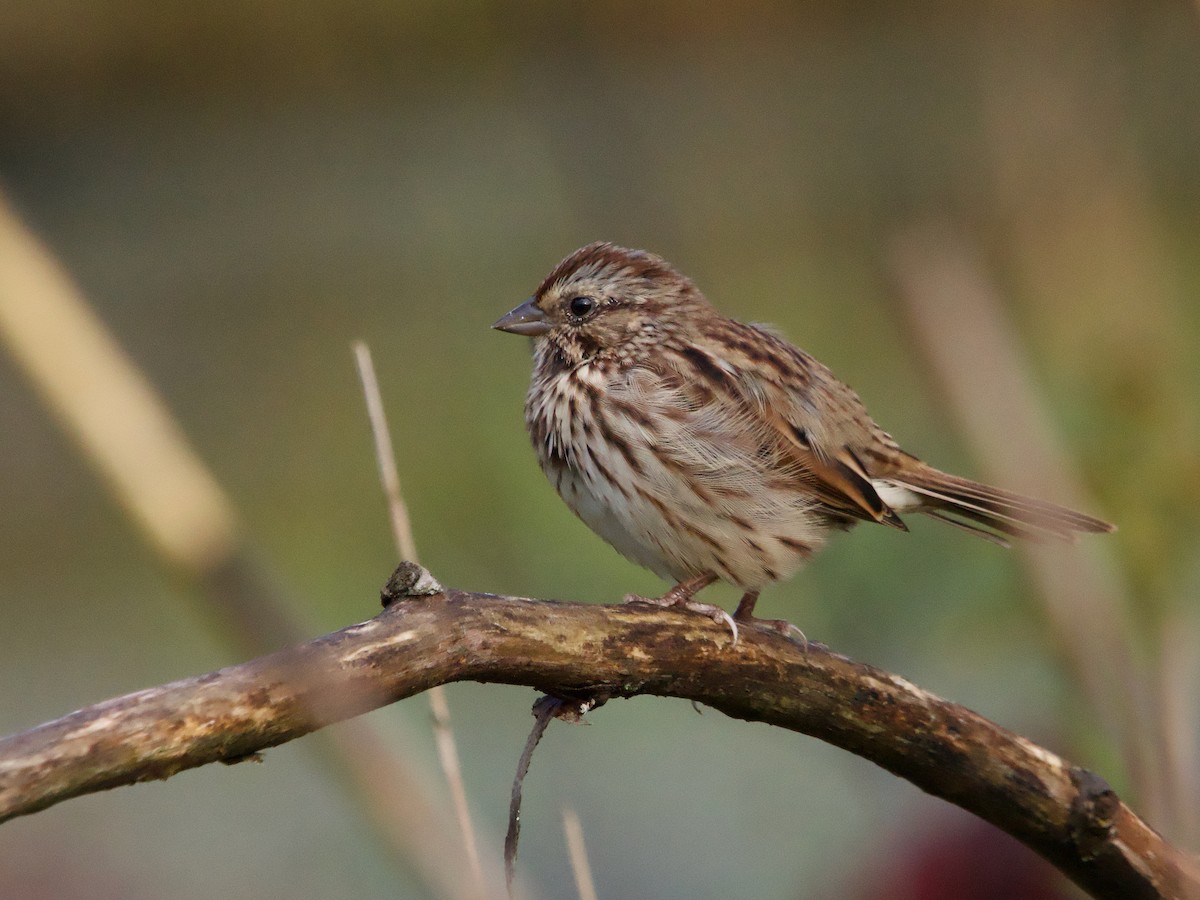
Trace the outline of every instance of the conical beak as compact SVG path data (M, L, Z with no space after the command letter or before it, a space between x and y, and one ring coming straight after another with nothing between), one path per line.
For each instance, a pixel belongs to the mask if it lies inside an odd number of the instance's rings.
M520 335L537 336L545 334L552 329L546 319L545 315L535 304L533 298L531 298L508 313L491 326L495 329Z

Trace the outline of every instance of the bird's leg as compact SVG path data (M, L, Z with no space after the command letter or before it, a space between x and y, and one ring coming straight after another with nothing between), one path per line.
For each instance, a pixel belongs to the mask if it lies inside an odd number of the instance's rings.
M714 574L709 573L681 581L659 597L649 598L634 594L629 594L624 597L626 603L646 603L665 607L676 605L681 605L685 606L692 602L691 598L699 591L715 582L718 577Z
M736 609L733 615L735 619L746 621L753 620L753 611L760 593L759 591L747 591L743 596Z
M711 585L717 580L717 576L713 574L705 574L680 582L670 589L658 599L664 605L686 605L691 602L691 598L702 589Z
M708 573L679 582L660 597L649 598L633 594L626 595L624 599L626 603L643 603L665 607L678 606L711 618L716 622L725 624L730 628L733 637L732 644L736 646L739 636L738 626L732 617L720 607L695 601L691 598L699 591L715 582L718 576Z
M733 615L733 619L742 623L765 626L779 632L789 638L794 632L798 637L807 652L808 640L803 631L797 626L784 620L772 619L762 619L752 616L759 595L759 591L749 591L744 594Z

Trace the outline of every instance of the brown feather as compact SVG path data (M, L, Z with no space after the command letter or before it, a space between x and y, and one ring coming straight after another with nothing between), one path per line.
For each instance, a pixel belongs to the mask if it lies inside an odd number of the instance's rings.
M896 473L888 476L890 480L928 498L930 510L942 514L935 517L944 519L947 515L967 518L1007 535L1034 540L1041 534L1070 540L1076 532L1104 533L1114 531L1116 527L1107 522L1067 508L945 473L921 463L913 463Z
M858 395L820 362L764 327L739 323L718 313L689 279L655 254L598 243L578 249L553 269L531 298L498 323L519 314L520 328L501 328L534 336L535 373L526 400L526 421L543 469L573 511L624 556L682 585L721 579L754 594L765 585L790 575L825 544L832 532L867 520L906 530L898 512L921 512L1007 547L1009 538L1071 537L1076 531L1112 531L1110 524L1065 508L940 472L905 451L871 419Z
M849 443L838 443L838 438L879 441L879 436L891 441L872 423L856 394L834 378L824 366L762 327L744 325L732 320L717 320L721 331L711 337L719 342L724 356L737 371L745 402L791 449L800 467L812 477L807 484L832 513L908 530L901 517L880 498L865 467ZM825 426L836 417L822 415L822 410L837 408L848 427L842 433ZM832 383L839 391L828 390ZM825 434L825 441L814 434Z

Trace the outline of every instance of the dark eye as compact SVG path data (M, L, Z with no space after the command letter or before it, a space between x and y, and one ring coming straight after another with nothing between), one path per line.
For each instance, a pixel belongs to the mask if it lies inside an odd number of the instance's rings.
M577 319L583 319L590 315L597 308L597 302L594 298L587 296L576 296L569 301L568 306L571 315Z

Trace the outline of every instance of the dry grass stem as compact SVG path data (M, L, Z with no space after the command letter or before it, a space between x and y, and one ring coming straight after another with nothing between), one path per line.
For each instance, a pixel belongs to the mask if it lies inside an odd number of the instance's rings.
M192 449L158 393L105 328L62 266L18 218L5 197L0 193L0 336L39 394L155 547L173 564L195 575L230 555L235 541L235 515L223 491Z
M1171 837L1189 847L1200 847L1200 806L1196 803L1200 796L1200 745L1200 709L1196 701L1200 693L1200 658L1196 654L1195 636L1199 631L1194 611L1176 610L1165 618L1161 628L1158 691L1162 706L1163 740L1175 832Z
M579 818L574 809L566 806L563 810L563 827L570 863L576 886L579 900L597 900L597 894L585 844L582 826Z
M232 504L191 445L159 394L111 335L67 273L0 196L0 337L81 451L163 558L200 586L199 593L230 644L257 656L298 640L302 634L268 572L246 551ZM461 884L461 874L445 851L436 811L424 795L423 779L410 772L365 720L350 721L315 744L388 856L438 897L453 900L472 897ZM314 716L345 718L336 697L325 695L326 709L311 711Z
M370 349L364 341L355 341L353 347L370 423L381 481L387 503L397 550L402 561L419 562L411 522L403 496L384 405ZM465 852L476 890L483 896L486 883L469 805L447 699L443 687L437 686L429 691L435 742L439 761L448 785Z
M371 428L381 482L384 492L396 546L402 560L419 562L409 514L403 498L393 445L371 352L367 344L362 341L355 341L352 346L361 382Z
M1088 501L1044 405L999 299L967 250L944 223L911 230L896 241L892 260L902 306L923 359L929 364L935 383L991 483L1082 509L1095 509L1097 504ZM1020 549L1057 642L1090 703L1129 766L1142 801L1152 810L1162 810L1164 798L1156 728L1147 678L1132 656L1129 600L1123 593L1116 568L1094 541L1087 546L1029 545ZM1019 440L1020 453L1006 453Z

